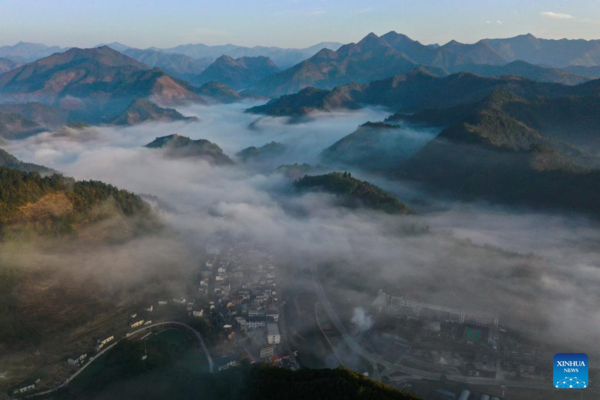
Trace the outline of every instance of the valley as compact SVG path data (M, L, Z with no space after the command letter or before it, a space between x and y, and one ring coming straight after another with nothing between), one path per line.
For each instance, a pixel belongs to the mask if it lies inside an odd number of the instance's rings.
M283 19L292 27L307 17L317 26L326 20L358 28L350 40L303 43L324 32L304 26L296 47L247 46L256 31L202 29L207 44L195 41L197 29L173 38L168 31L142 34L129 45L111 39L80 46L87 36L57 46L23 42L0 46L0 398L49 400L160 399L277 399L528 400L597 398L600 392L598 358L600 226L600 41L519 34L504 38L482 35L467 43L460 36L429 43L390 29L371 32L358 22L378 12L374 7L341 17L294 2L294 14L276 13L260 28L270 32ZM589 374L564 391L572 378L557 377L555 356L589 356ZM583 23L579 16L542 10L536 14L554 24ZM484 28L508 31L509 23L483 19ZM226 44L216 39L236 33L240 44ZM164 18L184 20L201 14L170 15Z

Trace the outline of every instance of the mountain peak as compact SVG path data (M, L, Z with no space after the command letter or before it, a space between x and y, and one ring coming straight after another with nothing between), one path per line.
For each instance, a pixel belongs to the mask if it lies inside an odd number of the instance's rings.
M332 50L325 48L323 48L312 57L315 58L335 58L336 54L336 52Z
M406 35L392 31L388 32L380 37L385 40L389 40L391 39L397 42L401 41L410 42L414 42L416 41L412 39Z
M361 47L361 48L366 46L369 47L375 45L379 45L383 44L383 40L375 34L371 32L366 36L359 42L356 44Z
M530 33L526 33L528 34L519 35L514 38L516 40L524 40L532 42L537 42L539 39L537 37Z
M62 53L56 53L46 58L37 61L36 63L47 65L57 65L66 64L76 60L80 60L87 59L97 61L108 66L133 66L142 69L150 69L147 65L142 63L115 50L107 45L102 45L104 46L93 48L72 48Z
M223 61L230 62L235 62L236 60L231 57L227 55L222 55L216 59L215 62L225 62Z

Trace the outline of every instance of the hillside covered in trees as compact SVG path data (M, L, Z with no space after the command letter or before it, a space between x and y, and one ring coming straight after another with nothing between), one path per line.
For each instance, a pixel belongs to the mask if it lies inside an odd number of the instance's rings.
M70 232L76 223L88 223L116 214L131 216L150 213L150 208L139 196L124 190L120 190L113 186L99 181L76 181L58 174L43 177L37 172L27 172L5 167L0 167L0 225L3 232L16 226L34 225L39 233L59 233Z
M177 134L159 137L144 147L151 149L158 149L162 150L164 155L171 158L189 158L202 159L214 165L232 165L233 161L227 156L219 146L207 140L203 139L193 140L188 137Z
M294 183L295 187L300 190L322 191L336 195L339 200L341 205L352 208L362 207L385 212L391 214L410 214L411 210L401 201L368 182L359 180L352 177L350 173L333 172L328 174L313 176L305 176Z
M264 364L253 364L243 361L240 366L209 374L187 367L172 357L171 350L163 348L160 355L154 354L154 358L162 360L160 365L148 366L141 361L141 357L144 353L144 345L124 342L124 345L120 344L115 349L109 369L99 371L89 385L78 393L65 394L61 399L70 400L90 399L94 400L143 398L148 400L169 398L218 400L222 399L239 400L277 400L281 399L296 400L317 399L338 400L419 400L414 395L400 392L391 387L372 380L344 367L333 369L302 369L293 371ZM128 371L127 377L111 381L106 377L119 370Z

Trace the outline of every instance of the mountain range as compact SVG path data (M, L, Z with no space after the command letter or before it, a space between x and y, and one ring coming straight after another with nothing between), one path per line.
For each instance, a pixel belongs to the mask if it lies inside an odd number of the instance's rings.
M114 42L100 47L110 47L151 67L162 68L168 75L200 85L212 81L226 84L237 90L250 87L250 92L262 96L273 97L296 92L308 86L328 89L352 82L365 83L407 73L423 66L440 77L459 72L471 72L485 76L513 75L544 82L553 82L575 85L600 76L600 41L570 40L547 40L525 35L504 39L484 39L471 45L452 41L442 46L425 45L393 31L381 36L371 33L357 43L342 44L324 42L305 49L287 49L259 46L251 48L232 45L212 46L192 44L165 49L153 48L142 50ZM69 49L36 44L20 43L14 46L0 47L0 71L15 69L20 63L36 60L57 52L64 52ZM249 65L250 61L245 58L269 58L268 63Z
M443 76L459 72L472 72L486 76L516 75L535 80L571 84L576 84L592 79L588 76L581 76L570 72L528 63L527 59L512 63L520 58L507 60L495 55L494 51L489 45L481 44L465 47L456 42L443 46L436 47L424 45L401 34L390 32L380 37L371 33L357 43L352 43L342 46L336 51L325 49L308 59L288 69L264 79L249 89L253 93L273 97L296 92L310 86L324 89L328 89L351 82L365 83L407 73L424 66L434 75Z
M341 43L331 42L322 42L312 46L300 49L258 46L252 47L246 47L229 44L212 46L201 44L187 44L165 49L151 48L151 50L159 50L167 53L182 54L195 59L211 58L215 59L222 56L228 56L232 58L264 56L270 58L279 68L283 69L288 68L312 56L321 50L327 48L335 50L341 46Z
M561 68L572 66L600 66L600 40L571 40L567 39L555 40L541 39L529 34L503 39L484 39L474 44L464 44L453 41L439 48L447 49L459 54L467 55L479 63L498 64L520 60L535 64Z
M0 95L12 101L40 101L69 111L70 119L88 122L106 122L116 117L136 98L150 98L162 104L172 104L190 101L203 101L200 97L193 92L194 88L184 82L175 80L159 69L152 69L148 66L107 47L90 49L71 49L23 66L0 76Z
M575 86L538 82L516 77L484 77L469 73L459 73L443 77L439 77L426 68L420 68L410 73L364 84L353 83L337 87L331 90L307 88L295 94L282 96L263 105L250 108L247 112L275 116L304 116L315 111L354 110L366 105L375 106L383 106L395 111L414 112L427 108L446 107L473 102L484 98L499 90L509 91L528 98L539 96L556 97L574 95L594 94L600 90L600 80L591 81Z
M433 188L471 199L481 198L502 203L525 205L537 208L556 208L597 214L600 200L600 149L600 92L579 89L579 93L556 97L533 95L535 91L517 93L509 91L495 91L482 99L449 106L442 105L412 113L398 113L389 118L387 122L419 127L438 127L442 131L413 155L407 158L388 143L382 147L381 136L385 132L403 128L377 124L360 129L323 152L323 160L381 173L389 177L422 182Z
M161 69L151 67L105 46L91 49L72 49L19 67L0 76L0 97L13 104L33 101L43 103L67 116L68 121L80 121L93 124L106 123L119 119L119 123L152 120L180 120L183 116L174 114L172 110L159 108L159 106L169 106L186 103L232 102L244 98L224 85L213 85L197 88L184 81L173 78ZM122 113L144 114L143 118L136 117L120 118ZM135 102L142 99L153 100L154 106L147 102ZM46 124L35 121L44 127L57 127ZM0 112L6 106L0 105Z
M55 53L64 51L68 49L57 46L48 46L43 44L35 43L20 42L14 45L0 46L0 56L5 58L24 63L35 61L42 58L47 57Z
M143 50L132 48L128 48L123 50L116 50L149 66L160 68L172 76L179 79L190 81L215 61L213 57L208 57L199 59L195 59L182 54L168 53L161 51L148 49ZM112 45L108 46L114 49Z

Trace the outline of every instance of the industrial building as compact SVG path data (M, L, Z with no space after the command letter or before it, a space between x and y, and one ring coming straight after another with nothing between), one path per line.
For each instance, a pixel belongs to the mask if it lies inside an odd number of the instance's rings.
M446 321L484 326L490 326L499 327L499 318L494 315L481 312L466 311L462 310L413 301L407 300L401 297L395 296L390 296L389 306L395 312L400 315L405 315L441 321Z

